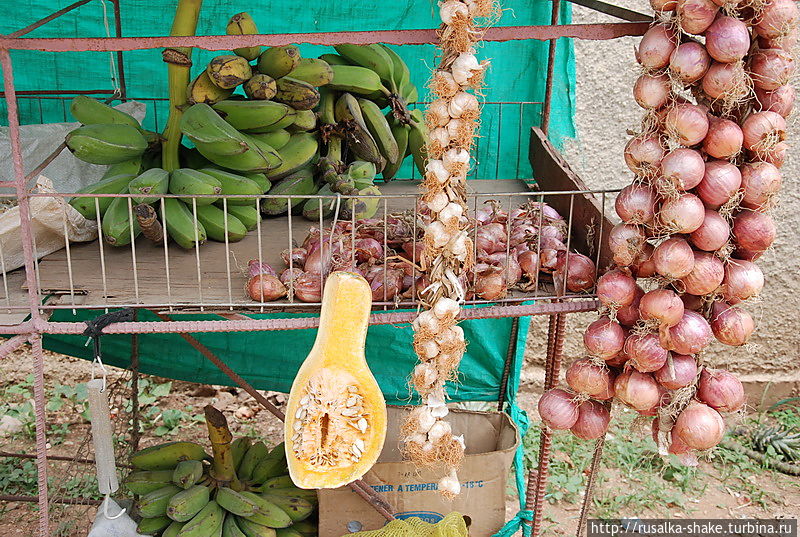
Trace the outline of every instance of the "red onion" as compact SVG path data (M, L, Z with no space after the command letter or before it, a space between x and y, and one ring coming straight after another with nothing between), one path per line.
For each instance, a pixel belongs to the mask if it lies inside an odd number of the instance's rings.
M419 264L422 259L424 250L425 249L423 241L409 241L403 243L402 246L403 254L404 252L406 258L418 264Z
M306 249L301 247L290 249L282 250L281 256L285 264L289 266L291 257L291 263L293 268L296 267L303 268L308 253Z
M372 292L372 300L378 302L384 302L393 300L395 296L402 292L403 275L403 271L392 267L374 266L366 273L365 278L369 281Z
M609 248L613 255L613 259L616 264L623 266L631 265L636 259L641 252L646 239L644 232L641 227L629 224L618 224L611 229L608 240Z
M372 238L363 238L355 240L355 258L359 263L374 260L381 260L383 257L383 248L380 242Z
M706 48L711 57L720 62L730 63L742 60L750 49L750 36L747 25L739 19L728 16L719 16L705 32Z
M512 227L510 237L510 245L514 247L532 240L538 235L538 228L532 224L524 223L515 223Z
M248 268L249 276L245 289L251 300L262 302L270 302L278 299L286 295L286 288L276 274L274 270L268 263L259 261L254 259L249 261Z
M796 26L784 32L785 33L774 38L766 38L762 36L758 36L758 45L760 49L781 49L789 52L793 51L800 40L800 32Z
M730 259L725 266L725 275L723 281L723 296L731 305L758 295L764 285L764 276L759 266L752 262L744 260Z
M625 331L619 323L610 320L608 316L603 316L589 325L584 333L583 338L584 344L589 354L605 359L615 356L623 347L625 339Z
M691 311L700 312L705 308L705 303L703 298L695 295L687 294L682 294L680 298L684 305L684 309Z
M737 306L732 306L721 301L717 301L712 307L711 320L710 324L713 332L718 341L731 346L741 346L746 344L754 331L755 325L752 316L745 310Z
M320 302L322 297L322 291L323 283L319 273L304 272L293 280L292 286L295 297L302 302Z
M645 175L651 173L656 170L664 154L664 149L658 138L651 136L639 137L631 138L631 140L625 145L624 154L625 161L630 170L639 175Z
M734 217L732 230L737 246L745 250L753 252L764 252L773 242L776 235L776 230L774 222L768 214L756 211L744 210Z
M742 187L744 192L741 205L747 208L754 209L764 208L768 207L773 196L780 190L782 179L780 170L772 164L758 161L745 164L741 167L742 181Z
M543 246L542 247L539 258L540 270L547 273L552 273L556 268L558 264L558 253L566 248L562 243L557 249Z
M629 369L618 375L614 383L615 395L618 399L635 410L647 410L659 404L661 397L661 391L659 386L652 375L640 372L633 369Z
M703 222L700 227L690 234L689 238L689 242L698 249L710 252L717 251L727 243L730 236L730 226L725 218L720 215L717 211L706 209Z
M709 122L705 112L700 106L692 104L682 103L684 104L677 104L668 111L665 118L665 125L667 133L679 143L684 146L693 146L700 143L707 134L709 126Z
M748 250L738 246L734 250L734 257L738 260L756 261L758 259L763 255L764 251L758 251Z
M563 231L559 227L552 225L545 225L538 231L543 240L548 238L553 239L559 241L563 241L565 238Z
M476 252L483 252L490 254L506 250L506 244L507 232L504 225L499 223L491 223L478 227L476 234L475 248Z
M474 291L477 296L485 300L491 301L499 299L505 296L507 291L503 269L493 266L490 266L477 272L475 280Z
M523 272L529 279L534 280L539 270L539 257L535 251L524 251L518 254L518 263Z
M645 72L636 81L634 85L633 94L636 101L642 108L649 109L656 109L662 107L668 100L671 89L671 85L669 79L665 74L657 75L651 75Z
M721 159L728 159L733 157L738 154L741 150L743 142L743 133L741 128L733 121L710 116L709 119L709 130L703 142L703 149L710 157Z
M575 392L589 395L593 398L601 400L606 400L614 397L613 386L613 376L609 369L604 365L598 365L588 358L583 358L573 362L567 370L565 374L565 381Z
M721 440L725 431L725 424L718 412L707 405L693 400L677 418L672 430L672 435L675 440L679 440L692 449L707 450L717 445Z
M574 396L564 390L557 388L553 388L543 393L538 402L538 408L539 414L543 422L549 427L556 430L565 430L570 428L574 425L578 418L578 406L574 400Z
M685 191L689 190L695 187L699 184L703 177L705 169L705 163L700 153L694 150L686 148L677 148L664 156L661 162L661 176L673 183L678 190Z
M653 10L657 12L666 12L675 11L677 4L677 0L650 0L650 4Z
M616 308L622 307L632 304L636 294L637 285L635 279L620 270L615 269L607 272L600 277L597 282L597 292L598 298L603 305Z
M622 189L617 196L615 203L615 208L617 213L623 221L629 224L643 224L652 222L655 214L657 196L654 190L650 187L644 185L630 184Z
M695 252L695 262L694 267L691 273L685 277L681 279L685 292L694 295L702 296L714 292L722 283L724 276L724 266L721 260L713 254L704 252Z
M566 290L573 292L578 292L591 289L595 283L595 276L596 268L594 263L590 258L578 253L568 253L565 251L559 251L557 257L558 260L554 274L554 280L558 291L564 288L564 279L566 276Z
M248 261L248 275L251 277L256 276L262 274L268 274L266 275L276 276L276 273L269 263L264 262L260 262L256 259Z
M794 1L790 0L771 0L762 10L755 24L755 32L760 36L767 38L778 38L785 35L792 29L797 27L800 15Z
M675 198L668 199L662 203L659 213L659 219L662 225L671 233L691 233L701 226L704 218L705 208L702 201L697 196L688 193L684 193Z
M796 91L792 85L784 85L772 91L766 91L760 88L755 88L756 99L760 105L762 110L772 111L777 113L786 118L789 116L792 110L796 95Z
M634 300L630 305L619 308L616 313L617 321L622 325L628 327L634 326L639 319L640 319L639 306L642 296L646 293L637 285Z
M772 164L779 168L781 168L786 158L789 147L787 143L782 141L778 143L768 152L761 152L755 155L758 159Z
M294 280L298 277L305 272L301 269L303 268L295 267L284 269L284 271L280 274L280 280L284 285L288 285Z
M654 249L653 245L646 243L642 246L642 250L633 263L632 268L634 271L637 278L648 278L654 276L657 272L652 257Z
M629 357L629 363L638 371L644 373L654 372L662 367L666 361L669 353L661 347L658 335L654 333L645 333L643 334L632 334L626 339L624 347L626 355Z
M699 35L706 31L712 24L717 14L719 7L711 0L678 0L676 9L680 28L685 32L690 34Z
M522 270L515 255L508 255L504 252L498 252L485 257L485 261L491 265L497 266L504 270L505 278L505 285L510 288L518 283L522 276Z
M331 250L326 239L323 245L310 250L306 258L304 265L304 271L312 273L323 273L330 264L331 262Z
M779 49L761 49L752 54L750 58L750 71L755 87L770 91L776 90L781 86L789 84L790 80L795 68L793 57L789 52Z
M671 237L654 248L653 259L657 272L666 278L678 279L688 275L692 270L694 266L694 255L691 248L684 238L677 237Z
M685 310L681 320L674 326L660 331L661 343L665 349L674 351L680 354L695 354L703 349L710 343L713 338L713 334L707 321L698 313L693 311Z
M644 416L649 417L657 416L659 410L663 405L668 404L670 399L670 395L660 384L656 384L658 389L659 395L659 401L653 406L648 409L642 410L637 410L640 416Z
M663 367L654 373L655 380L668 390L674 390L688 386L694 382L697 374L697 363L694 357L686 355L672 354Z
M683 303L676 293L671 290L665 289L656 289L646 292L640 302L639 307L640 315L643 320L657 320L660 325L670 327L678 323L682 319L684 308Z
M636 59L644 68L653 70L660 69L667 66L671 54L677 45L675 31L665 24L657 24L649 29L643 36L635 53Z
M763 111L754 113L748 116L743 123L742 128L744 139L744 147L758 154L769 152L779 142L783 141L786 136L786 122L785 118L776 112L768 111Z
M744 406L746 399L743 386L737 377L725 370L711 369L705 367L701 373L697 388L697 395L700 400L719 412L735 412Z
M606 365L609 367L621 368L627 363L628 357L624 354L624 350L617 355L605 361Z
M712 62L712 63L702 81L702 89L712 100L723 99L734 100L734 101L746 98L748 94L748 85L749 76L740 62L730 64L726 63Z
M686 84L691 84L701 79L705 74L710 66L711 60L708 53L703 45L693 42L687 42L679 45L673 52L670 57L669 69L677 79Z
M710 161L706 163L705 172L703 179L696 189L697 194L706 206L711 209L717 209L729 201L737 192L741 185L741 174L738 168L734 165L728 162L722 161Z
M578 408L578 417L575 424L569 429L575 436L584 440L591 440L603 437L607 431L611 419L609 410L600 402L591 400L587 400L580 404Z

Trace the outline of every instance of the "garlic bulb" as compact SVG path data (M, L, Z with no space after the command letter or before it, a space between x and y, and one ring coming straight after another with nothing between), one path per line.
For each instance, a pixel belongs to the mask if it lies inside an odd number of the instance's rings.
M468 151L464 149L452 148L446 151L442 157L442 162L445 169L452 173L459 172L464 169L464 166L469 164L470 159L470 155Z
M453 96L448 107L449 116L453 118L459 118L465 115L470 115L475 116L478 114L480 107L476 97L469 93L462 91Z
M458 478L456 474L455 469L452 469L449 475L446 476L441 479L438 484L438 487L441 492L447 495L456 495L460 494L461 488Z
M437 343L432 339L422 342L418 343L419 350L422 355L421 357L426 360L430 360L436 357L439 353L439 347ZM428 364L419 364L421 366Z
M440 191L435 194L431 200L427 202L427 206L432 212L437 213L443 210L449 203L449 199L444 191Z
M461 261L465 261L469 252L467 246L467 235L466 231L462 231L453 238L448 246L450 251L455 257Z
M463 132L468 129L474 130L474 123L470 121L468 122L464 120L451 118L447 124L444 128L448 131L449 136L451 140L459 140L459 138L463 136Z
M416 421L418 433L427 433L436 422L436 418L432 416L429 408L422 406L414 409L411 414ZM418 436L423 436L423 442L426 438L421 434Z
M451 427L449 423L445 421L441 420L437 420L428 432L428 440L435 444L443 437L447 434L451 433Z
M450 316L457 316L460 310L459 303L449 297L440 297L437 301L432 310L437 317L441 319ZM440 334L450 332L449 328L448 330L440 332Z
M433 81L431 85L435 92L441 97L451 97L457 93L460 89L459 84L454 80L453 76L450 72L443 70L435 70L433 77Z
M464 435L463 434L461 435L454 435L453 438L456 441L461 445L462 449L466 448L465 444Z
M430 407L432 415L437 418L444 418L449 412L449 408L445 405L442 406Z
M429 136L430 141L438 143L442 148L447 148L451 141L451 137L449 129L445 127L438 127L430 131Z
M427 435L424 433L415 433L405 437L405 443L415 443L421 445L425 444L427 441Z
M439 184L443 184L449 179L450 173L444 165L443 160L429 160L426 166L426 175L428 174L432 175Z
M444 208L440 211L437 217L444 225L457 225L463 214L463 207L459 204L451 202Z
M428 310L420 313L418 317L414 321L417 325L414 331L418 331L421 329L425 329L433 333L438 333L439 331L440 324L438 319L432 311Z
M460 54L453 62L452 67L452 75L454 80L461 85L467 85L472 77L483 70L483 66L478 61L476 57L469 52Z
M447 0L440 5L440 19L446 24L452 24L455 19L459 17L465 18L469 17L469 9L465 4L458 0Z
M419 388L430 388L436 383L438 375L436 370L430 363L421 363L415 366L413 376L415 385Z
M451 115L449 111L449 105L447 100L441 99L437 99L429 105L426 118L431 127L442 127L446 125L450 119Z
M426 235L431 237L434 247L438 248L442 248L447 245L451 238L450 234L445 227L440 221L433 221L428 226Z
M427 406L433 409L437 407L446 407L444 389L442 386L442 388L433 392L429 394L426 402Z
M426 440L422 445L422 451L425 452L429 452L433 451L434 447L433 443L430 443L432 442Z

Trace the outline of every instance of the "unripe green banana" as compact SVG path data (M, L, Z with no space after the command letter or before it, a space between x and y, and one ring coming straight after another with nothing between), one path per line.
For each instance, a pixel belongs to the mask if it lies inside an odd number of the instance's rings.
M174 198L164 198L163 202L164 212L166 215L165 227L170 237L180 246L186 249L191 249L197 244L202 244L207 238L206 232L201 223L195 220L191 207L187 207L187 205L178 199Z
M146 448L140 450L131 455L130 462L134 467L145 470L172 470L180 462L186 460L203 460L208 458L203 446L193 442L185 441L176 441Z
M278 152L283 163L278 167L268 171L266 175L269 179L274 181L287 176L311 164L315 163L319 153L319 143L316 134L303 132L293 134L288 142Z
M271 47L262 52L258 59L257 68L260 73L268 75L275 79L285 76L295 69L301 58L299 49L294 45L287 45L278 47Z
M377 143L369 132L357 99L352 95L348 93L343 93L336 102L335 112L337 121L348 123L345 132L348 145L355 155L360 159L378 164L383 160Z
M285 442L280 442L271 448L269 454L270 458L277 458L282 459L285 463L286 461Z
M248 231L250 231L256 228L261 218L259 211L256 207L257 203L254 201L252 206L244 206L230 205L226 208L229 215L237 218ZM219 201L214 204L219 208L221 204Z
M135 176L142 172L142 156L133 159L114 164L108 166L104 174L101 179L105 179L111 177L126 174L131 174Z
M303 535L292 527L276 529L276 537L303 537Z
M316 198L306 200L303 204L302 213L303 217L313 222L319 222L321 213L323 220L331 217L335 211L336 199L321 199ZM324 184L317 193L319 195L336 196L329 184ZM259 482L264 482L264 480Z
M269 192L270 195L283 196L302 196L314 194L318 191L315 184L313 167L306 166L285 177L274 184ZM261 205L261 213L267 216L274 216L285 214L289 209L286 198L279 198L267 198L262 200ZM291 198L289 203L293 209L308 200L301 197Z
M383 85L380 78L377 73L365 67L350 65L331 65L334 75L333 80L325 87L332 90L348 92L366 96L370 96L379 92L385 95L390 93L388 89Z
M181 146L180 153L180 165L185 168L200 169L212 165L212 163L199 152L196 147L188 148L185 146Z
M397 143L393 135L392 130L386 118L380 109L374 102L359 97L357 100L361 109L363 118L368 130L377 144L382 156L386 159L388 163L396 163L404 155L400 155Z
M194 485L176 494L170 499L166 508L166 514L172 519L179 522L186 522L190 520L208 504L210 497L210 491L209 487L202 485Z
M85 125L94 124L121 124L130 126L141 130L141 125L133 116L90 97L83 95L77 95L72 100L70 104L70 112L77 121Z
M138 221L133 213L133 205L127 197L114 198L102 218L101 224L103 235L107 243L113 246L123 246L128 244L140 234L141 230Z
M424 177L427 158L426 146L428 137L428 130L420 110L416 109L411 112L411 116L414 122L411 126L408 137L408 148L413 158L416 167L420 174Z
M267 458L269 451L267 447L263 442L259 441L252 444L245 454L237 471L237 477L243 481L251 479L253 471L260 462Z
M137 504L139 512L144 518L152 518L162 516L167 513L167 507L171 498L182 490L173 484L169 484L161 488L141 496Z
M261 487L260 487L262 491L266 491L268 489L272 489L297 488L289 475L285 475L278 477L272 478L263 483Z
M319 55L319 59L323 60L331 66L334 65L352 65L354 64L342 56L337 54L329 53Z
M310 58L302 58L299 62L296 68L287 75L292 78L304 81L316 87L323 86L331 82L333 78L333 72L329 64L322 59Z
M381 193L377 186L370 186L359 190L359 194L365 197L352 199L348 199L345 204L343 211L343 217L347 219L351 218L353 212L355 213L354 218L357 220L371 218L377 213L379 207L380 201L379 197Z
M195 143L199 152L207 159L207 153L211 152L215 155L231 155L240 154L249 150L241 135L233 126L224 120L209 105L200 103L190 107L182 114L180 126L182 132Z
M200 171L215 178L221 183L221 195L232 195L255 196L263 193L259 184L252 180L244 176L213 168L203 168ZM253 206L255 202L255 198L227 198L227 206L241 205L246 206Z
M409 102L408 97L411 96L411 88L416 92L416 89L411 82L410 77L410 70L405 62L395 50L384 44L378 44L377 46L383 49L391 59L393 64L393 79L394 85L398 94ZM413 98L416 99L416 94Z
M181 168L172 172L169 181L169 192L176 195L183 196L179 199L191 207L193 202L198 206L211 205L219 198L216 197L192 197L197 195L212 196L217 196L222 193L222 186L219 180L203 172L186 168Z
M158 517L142 518L138 524L136 530L138 534L147 535L156 535L169 526L173 521L165 516L160 516Z
M254 35L259 33L257 27L251 16L246 12L242 12L231 17L226 26L226 35ZM261 54L261 46L239 48L232 50L235 54L244 58L249 61L255 60Z
M255 182L258 184L261 190L261 193L266 193L270 191L272 184L269 180L264 173L243 173L242 175Z
M231 456L233 461L234 469L238 469L239 465L245 454L251 445L252 442L250 438L246 436L236 438L231 444Z
M237 517L237 523L239 528L246 537L276 537L276 530L270 527L260 524L254 522L248 518Z
M276 80L276 94L273 99L276 101L286 104L297 110L310 110L318 105L320 98L320 93L314 86L304 81L285 76Z
M315 509L315 505L303 498L283 495L279 495L268 493L262 493L260 496L280 508L291 518L292 522L300 521L309 517Z
M294 523L291 527L294 531L298 532L304 537L317 537L318 531L317 525L308 520L305 520Z
M279 150L287 144L291 137L291 133L285 129L278 129L278 130L266 133L250 134L251 137L267 144L276 150Z
M173 471L172 482L176 485L184 489L188 489L197 483L203 476L203 470L204 470L202 461L194 460L180 461Z
M213 83L208 73L205 69L191 82L187 88L187 97L190 104L203 103L210 105L223 100L231 96L234 90L232 88L226 89L221 88Z
M243 224L233 215L214 205L197 206L197 218L204 228L208 237L213 240L223 243L226 239L226 234L228 242L237 242L243 239L247 235L247 230Z
M152 168L147 170L132 180L127 187L130 194L136 194L140 196L132 198L134 204L151 204L158 200L158 195L165 194L168 192L169 180L169 173L165 170L161 168Z
M164 531L161 535L161 537L177 537L185 524L177 521L173 521Z
M273 528L281 528L290 526L293 523L291 517L282 509L267 499L263 497L263 495L245 491L241 493L245 497L253 502L257 507L255 513L247 518L247 520Z
M252 75L251 67L247 60L241 56L231 55L222 55L214 58L209 62L206 70L212 82L222 89L229 89L234 88L248 80Z
M236 521L236 517L232 515L228 514L225 518L222 529L223 531L223 537L247 537L242 531L239 527Z
M402 165L407 152L410 129L410 127L399 122L391 118L391 113L390 111L387 118L391 127L392 133L397 143L400 158L394 163L390 162L385 166L381 173L384 181L388 181L394 178Z
M163 487L169 485L171 481L173 472L172 470L159 470L155 471L137 471L131 472L125 481L125 486L132 494L143 495Z
M258 508L257 504L242 494L227 487L221 487L217 492L215 499L218 504L224 509L229 512L239 516L248 517L254 514Z
M213 146L206 146L201 143L196 143L198 148L217 166L239 172L264 172L279 167L282 162L281 156L277 151L271 150L265 151L266 144L262 144L242 133L241 136L247 146L248 150L240 154L230 155L220 155L213 152Z
M269 129L276 130L285 127L294 122L295 111L289 106L278 102L261 100L247 101L226 100L215 104L213 108L216 112L220 113L224 120L237 130Z
M76 158L94 164L114 164L133 159L142 155L147 147L147 142L142 134L137 128L124 124L93 124L80 127L68 133L64 142Z
M285 463L280 457L268 457L257 465L254 469L251 476L251 481L257 484L264 483L267 479L285 474L287 470ZM316 200L308 200L311 201L318 201Z
M205 537L214 536L222 525L225 517L225 512L214 500L210 500L190 521L186 523L179 534L179 537Z
M373 186L375 177L377 172L375 164L367 161L354 161L348 166L347 175L353 180L355 188L360 189L365 188L369 186Z
M335 50L342 56L354 63L374 71L384 83L389 84L389 87L393 93L397 93L394 80L394 62L385 49L376 44L362 45L346 44L334 45Z
M78 190L79 194L119 194L127 191L128 185L135 176L130 174L123 174L105 178L93 184ZM78 211L81 215L90 220L96 220L98 206L101 218L115 198L107 197L75 197L70 200L69 204Z
M311 110L298 110L296 113L295 119L293 124L287 127L287 130L293 133L310 131L316 128L317 122L316 114Z
M273 98L277 91L276 81L268 75L262 74L254 74L248 81L244 83L243 88L245 93L250 99L263 100L268 100Z
M312 504L316 505L318 502L318 497L316 489L302 489L295 487L291 487L289 488L269 488L261 490L260 488L254 488L252 492L265 492L272 495L279 496L284 496L298 498L302 498Z

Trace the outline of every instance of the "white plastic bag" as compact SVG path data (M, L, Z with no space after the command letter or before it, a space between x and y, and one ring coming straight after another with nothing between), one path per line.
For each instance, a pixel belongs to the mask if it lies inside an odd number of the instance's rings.
M127 512L117 518L112 519L106 518L104 510L104 505L100 505L91 528L87 537L144 537L136 531L137 524L128 514ZM130 501L122 502L123 508L113 500L109 498L104 501L108 502L107 512L109 517L116 517L125 506L129 512L131 506Z

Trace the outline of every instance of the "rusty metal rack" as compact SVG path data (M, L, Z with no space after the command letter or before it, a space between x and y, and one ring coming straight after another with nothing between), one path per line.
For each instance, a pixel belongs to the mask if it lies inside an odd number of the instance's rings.
M19 210L24 269L8 273L3 268L0 313L7 316L0 333L10 337L0 345L0 358L29 343L34 361L34 387L38 497L0 497L0 501L36 501L39 505L39 536L50 536L47 450L43 334L81 334L86 328L85 323L51 322L48 317L56 310L101 309L128 307L154 310L164 322L117 322L103 329L104 334L132 334L134 355L138 333L178 333L278 418L283 414L189 333L311 328L319 322L313 317L294 319L252 319L244 313L268 311L296 311L320 306L290 299L272 303L244 301L238 265L252 257L278 265L277 253L302 237L310 223L289 216L262 222L260 227L240 243L210 243L190 251L135 243L130 248L112 249L101 242L68 245L62 250L37 261L32 231L31 200L41 196L70 197L74 195L29 193L29 183L64 147L25 175L20 140L18 99L64 99L63 92L16 92L10 50L32 50L54 52L97 51L117 53L119 90L78 90L74 92L127 100L122 51L184 46L216 51L258 45L365 43L410 44L436 44L436 29L224 36L168 37L123 37L120 22L120 1L114 0L115 37L100 38L27 38L25 34L91 1L80 0L30 25L0 38L0 52L15 179L0 181L0 187L13 189ZM486 181L479 162L472 174L470 204L472 211L490 198L506 208L527 200L546 203L557 209L567 223L566 247L593 256L599 268L606 264L607 252L601 247L608 232L609 191L589 191L548 141L546 134L551 112L553 68L557 39L564 37L595 40L641 35L649 28L647 17L594 0L573 0L579 4L624 19L615 23L557 25L560 0L554 0L551 25L489 28L484 37L486 41L533 39L551 42L544 103L490 103L511 117L518 113L521 122L524 107L541 107L542 129L532 128L528 157L536 173L537 190L530 190L523 172L503 181ZM513 293L487 307L463 309L463 318L513 317L549 314L546 386L558 381L566 313L595 310L598 305L592 294L569 294L537 275L533 293ZM532 515L525 520L535 536L539 535L549 459L550 430L543 428L538 471L530 472L527 503ZM380 201L383 217L401 210L415 211L417 182L412 177L386 185ZM371 324L397 323L410 321L415 314L392 309L414 307L417 301L377 301ZM387 518L393 518L382 498L363 482L353 482L352 488ZM206 321L173 320L172 315L190 311L217 313L222 320ZM594 458L599 459L603 445L599 441ZM587 490L584 512L590 502L591 490ZM254 206L261 199L275 196L253 196ZM324 196L307 196L323 203ZM0 250L0 269L6 263ZM143 99L154 107L155 98Z

